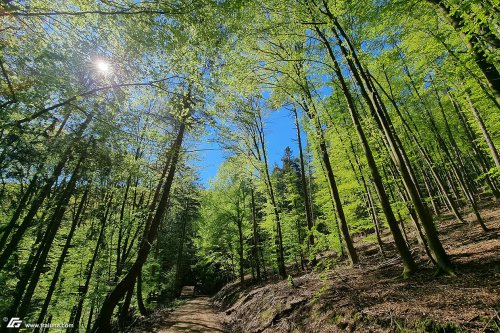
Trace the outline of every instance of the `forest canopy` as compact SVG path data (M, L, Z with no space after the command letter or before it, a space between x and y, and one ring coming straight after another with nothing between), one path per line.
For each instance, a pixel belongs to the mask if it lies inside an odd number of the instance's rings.
M436 274L455 275L455 267L440 239L439 222L444 214L462 224L471 212L473 224L489 230L480 210L484 203L500 199L500 17L498 0L357 1L343 0L238 0L64 1L2 1L0 9L0 311L5 318L18 317L40 323L70 323L70 332L125 330L137 316L174 301L185 285L194 285L200 293L211 294L230 281L260 281L276 276L286 280L293 271L320 269L345 261L354 266L363 262L353 238L376 244L381 256L387 255L382 233L389 232L403 279L412 276L419 267L414 251L420 251L434 264ZM269 116L279 111L294 125L295 137L279 156L269 156ZM225 155L216 175L208 182L200 181L200 142L207 140Z

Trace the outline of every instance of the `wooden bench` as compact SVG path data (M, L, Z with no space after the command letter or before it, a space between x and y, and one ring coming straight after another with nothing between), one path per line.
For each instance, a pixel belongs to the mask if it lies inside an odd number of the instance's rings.
M195 286L183 286L182 290L181 291L181 297L191 297L195 295Z

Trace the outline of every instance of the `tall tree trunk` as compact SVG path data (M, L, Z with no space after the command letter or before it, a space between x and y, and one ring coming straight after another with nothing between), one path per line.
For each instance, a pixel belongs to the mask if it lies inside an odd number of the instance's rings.
M350 136L348 136L350 146L357 168L359 175L358 183L362 184L366 194L367 202L366 206L372 219L372 223L373 223L380 252L383 257L385 257L385 253L383 249L384 245L382 241L381 236L380 226L377 214L375 203L372 196L371 191L365 179L361 165L360 161L355 150L353 142ZM357 178L358 178L356 170L350 159L349 158L349 163L353 171ZM340 133L335 126L335 128L341 140ZM347 147L345 149L347 154L348 152Z
M456 163L460 163L461 157L449 125L447 121L445 112L440 100L439 96L436 91L438 105L444 120L445 125L445 129L451 145L451 152L440 133L432 113L427 107L425 102L418 90L413 79L410 74L407 68L405 66L406 75L408 76L411 86L415 92L427 114L427 118L429 122L431 131L434 135L442 152L445 154L450 164L453 173L457 179L460 186L475 215L482 228L486 231L487 229L481 217L474 197L463 173L464 167L460 168Z
M22 279L16 288L16 296L13 303L10 308L11 317L16 315L22 318L27 314L35 290L37 286L55 237L62 222L68 204L75 189L77 181L80 176L80 169L83 161L86 157L87 153L86 148L79 159L71 177L64 191L61 193L59 201L47 227L42 241L37 252L38 255L32 263L26 263L30 266L29 273L30 271L29 284L20 283L23 281L28 282Z
M487 145L496 167L500 167L500 159L498 151L493 141L489 132L486 127L482 118L479 112L472 102L472 101L468 93L466 91L466 97L472 113Z
M184 245L186 237L186 230L188 219L188 214L190 207L190 202L189 197L187 197L183 211L181 222L182 224L181 236L179 241L178 252L177 250L176 271L175 282L176 294L180 297L182 287L181 284L181 277L182 265L183 257Z
M131 175L127 179L125 191L123 199L121 206L119 220L118 225L119 223L118 238L116 248L116 267L114 280L117 282L122 272L122 263L124 263L124 260L122 260L121 255L123 251L122 247L122 240L125 232L123 224L124 218L124 214L131 182Z
M281 222L280 216L277 204L275 198L274 191L270 175L266 149L265 145L264 130L262 120L260 113L256 117L256 126L258 138L260 145L260 149L262 153L262 160L264 164L264 172L266 179L268 190L276 221L276 238L277 261L279 274L283 279L287 278L285 265L283 243L282 239Z
M496 200L500 200L500 191L496 182L488 175L491 165L482 148L477 143L478 140L476 132L474 131L452 95L450 91L448 94L452 103L459 119L464 129L473 151L482 169L482 174L484 174L486 181L492 192Z
M425 231L429 246L438 265L439 271L448 274L453 274L453 267L444 249L440 240L431 214L428 208L422 200L420 192L418 188L414 172L404 149L399 138L396 133L384 104L370 78L370 74L362 65L350 40L334 16L329 10L325 1L323 1L328 15L334 24L331 28L339 43L340 48L352 72L354 77L360 88L361 92L371 111L377 121L389 144L391 153L395 163L398 168L406 189L410 196L415 208L417 214ZM350 53L344 47L340 37L337 32L337 28L349 48Z
M107 204L104 212L100 220L101 227L99 233L94 250L93 255L88 265L86 272L86 277L85 282L83 288L79 289L78 298L78 303L75 312L73 320L73 327L70 332L74 333L79 332L79 328L84 302L86 298L90 284L95 264L96 264L100 248L103 241L105 229L107 224L110 213L111 208L113 199L113 195L111 194Z
M322 127L321 126L318 112L313 101L311 92L308 85L307 78L304 77L300 67L296 65L295 69L298 76L304 80L304 84L301 86L302 90L302 107L313 125L318 142L319 148L319 152L321 159L323 170L327 179L333 206L334 209L337 214L339 222L337 225L339 229L339 236L344 243L346 247L349 259L352 265L359 263L359 258L353 245L352 239L350 235L346 219L335 178ZM341 244L341 251L343 251Z
M43 304L39 314L37 322L39 323L43 323L45 315L47 311L51 301L52 296L54 292L65 259L68 253L74 233L77 227L80 217L83 213L86 202L88 195L90 186L87 186L77 209L76 215L74 217L71 226L61 253L52 279ZM34 331L36 333L40 332L38 326Z
M244 269L243 264L244 266L243 246L243 239L242 222L242 218L238 217L238 221L236 221L236 222L238 229L238 233L239 239L238 237L239 243L238 247L239 265L239 272L240 282L243 286L244 280Z
M37 172L32 178L28 187L24 193L19 201L16 209L8 224L1 230L2 234L2 238L0 240L0 248L1 250L6 243L7 245L7 241L10 234L15 227L16 223L24 209L25 209L30 197L36 193L36 188L38 183L39 173Z
M43 203L50 193L53 185L61 174L64 167L72 152L74 147L80 140L84 132L93 117L89 115L76 133L72 143L63 153L59 160L58 164L54 168L52 175L47 181L37 196L33 201L21 224L11 238L9 243L0 256L0 270L2 270L9 258L16 249L24 234L32 224L35 217ZM12 219L10 223L14 223Z
M347 251L351 264L355 264L359 263L359 258L354 247L348 228L346 219L335 178L331 164L330 159L324 139L323 135L321 134L320 142L319 145L321 156L325 169L331 196L333 200L333 206L337 213L339 222L338 224L341 232L342 238L346 247Z
M135 284L131 284L131 286L127 293L124 301L120 309L119 316L119 325L122 330L124 329L126 324L130 318L129 315L129 310L134 290L134 288Z
M308 232L308 242L307 244L308 248L314 244L314 237L312 229L313 227L311 208L309 197L308 188L306 178L305 166L304 161L299 122L298 117L297 111L294 107L293 114L294 112L295 125L296 129L299 152L299 159L301 178L302 191L303 193L305 210L306 216L306 220Z
M386 74L385 70L384 72L387 83L389 86L391 93L390 95L386 92L378 81L372 77L374 81L384 94L388 98L401 121L402 121L403 127L416 145L419 152L428 167L448 206L452 211L459 222L464 222L462 217L456 204L449 194L446 186L436 169L435 164L430 155L424 147L420 144L421 139L418 135L419 131L410 116L410 125L408 122L403 116L398 106L392 93L392 89L390 85L390 81Z
M254 189L252 185L251 186L251 211L252 217L253 239L253 248L252 246L253 254L253 261L255 262L256 276L257 281L261 281L261 276L259 260L259 239L257 222L256 215L255 197L254 193Z
M107 297L102 305L97 319L91 331L95 333L102 333L111 331L111 317L116 306L137 278L149 254L151 248L157 236L159 225L165 214L170 193L175 174L176 167L179 157L180 150L184 136L186 124L185 123L188 117L184 116L181 122L177 136L171 148L171 164L163 188L162 194L156 211L149 227L147 226L147 233L140 246L138 252L137 257L130 270Z
M331 60L334 66L334 70L341 86L342 91L347 103L349 112L366 157L373 181L379 197L382 208L397 247L402 259L404 268L403 272L403 276L407 277L415 271L416 265L413 259L410 251L402 235L392 209L390 201L384 188L382 180L372 152L367 139L362 128L358 113L355 106L352 96L346 83L339 65L337 61L332 48L325 35L316 26L316 32L327 48Z
M142 269L141 269L137 277L137 303L140 314L144 316L148 315L150 313L146 307L143 300L142 287Z

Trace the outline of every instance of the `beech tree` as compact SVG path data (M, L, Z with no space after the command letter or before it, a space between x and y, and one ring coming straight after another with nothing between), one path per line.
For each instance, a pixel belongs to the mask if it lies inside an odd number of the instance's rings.
M402 278L409 278L427 258L440 274L454 275L455 268L441 242L443 217L451 216L456 223L472 222L468 227L491 232L482 208L500 197L499 121L500 101L498 10L493 1L429 0L413 4L394 2L309 0L205 1L6 1L0 5L2 45L0 49L0 311L7 317L18 317L38 323L72 323L71 331L126 331L137 317L176 300L184 285L195 285L200 292L211 293L231 281L247 284L331 266L364 264L358 253L359 240L376 243L380 257L394 257L401 267ZM273 119L278 113L293 133L285 146L277 148L270 134L277 126ZM205 158L215 165L216 172L199 162ZM205 174L214 171L210 181Z

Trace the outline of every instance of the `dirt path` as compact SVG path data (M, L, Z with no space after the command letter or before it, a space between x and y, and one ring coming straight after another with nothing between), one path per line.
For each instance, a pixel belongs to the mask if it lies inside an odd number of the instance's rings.
M157 332L165 333L186 332L224 332L222 324L222 319L212 307L208 297L195 297L197 298L190 299L183 305L176 309L163 321L161 329Z

